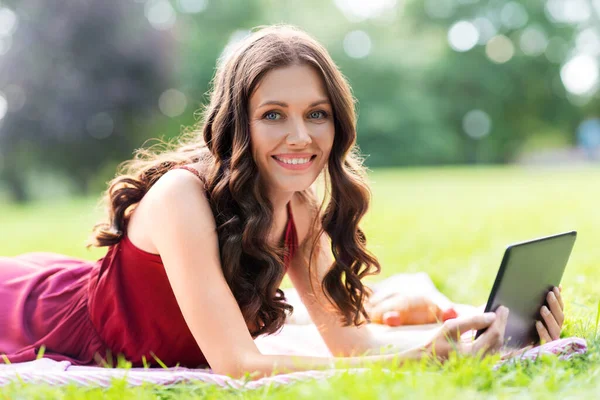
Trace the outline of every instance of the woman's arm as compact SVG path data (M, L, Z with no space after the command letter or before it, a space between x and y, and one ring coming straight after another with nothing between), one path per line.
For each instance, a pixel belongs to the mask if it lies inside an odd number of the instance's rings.
M160 253L170 283L186 322L212 369L217 373L239 378L250 372L258 372L258 376L270 375L274 372L306 370L331 366L334 358L305 357L261 354L253 340L237 303L226 281L221 267L215 221L201 184L196 177L182 170L174 170L162 176L147 194L145 200L148 204L152 218L146 227L153 243ZM419 350L412 350L399 355L379 356L345 359L345 364L351 366L367 365L374 362L391 360L399 356L401 360L419 358L423 353ZM360 332L351 328L346 332Z
M486 352L497 350L501 345L507 317L503 314L496 323L494 314L483 314L449 320L440 327L423 336L421 343L406 343L406 334L377 330L371 323L358 326L342 326L341 318L335 308L329 301L323 291L321 283L329 270L334 260L328 235L324 233L319 237L313 256L313 262L309 271L308 264L313 240L305 225L314 218L309 205L305 203L295 205L295 220L299 221L301 245L296 253L288 270L288 274L311 318L332 355L348 357L366 354L403 354L407 353L413 355L426 353L430 355L434 348L436 357L445 358L454 348L463 353L472 353L479 350ZM476 341L466 344L456 343L460 335L456 334L489 327L487 335L483 335Z
M315 233L319 231L320 221L316 221L316 225L311 232L311 225L317 216L313 205L310 201L299 198L293 202L294 218L299 237L300 245L288 269L288 275L308 313L328 348L333 355L347 357L366 354L407 351L416 344L413 339L410 344L406 342L406 335L384 332L368 323L359 327L353 326L342 326L342 321L335 307L330 303L322 289L321 283L329 270L334 260L331 250L331 243L328 235L324 233L319 237L313 256L310 274L308 264ZM436 333L432 331L430 337L424 337L420 345L424 345ZM311 194L314 198L318 197L313 187Z
M354 326L342 326L342 322L334 306L330 303L322 289L321 282L334 261L329 239L325 233L318 239L309 276L308 262L311 250L312 238L305 238L294 256L288 271L288 275L298 294L325 343L333 355L338 356L349 357L376 351L383 347L389 346L393 340L377 333L367 324L358 327ZM309 218L309 212L301 207L297 207L296 217Z

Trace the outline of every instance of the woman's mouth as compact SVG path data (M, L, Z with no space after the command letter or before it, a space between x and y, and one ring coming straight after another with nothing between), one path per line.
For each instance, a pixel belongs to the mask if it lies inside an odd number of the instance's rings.
M281 166L287 169L294 170L303 170L309 168L313 163L317 155L308 155L295 155L297 156L280 155L272 156L273 159Z

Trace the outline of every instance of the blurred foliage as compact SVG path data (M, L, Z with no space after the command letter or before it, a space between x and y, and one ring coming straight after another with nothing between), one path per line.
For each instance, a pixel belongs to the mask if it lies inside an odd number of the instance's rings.
M175 50L172 38L151 28L136 3L117 0L98 2L89 1L59 2L51 6L42 0L25 0L17 5L18 27L13 37L12 49L0 61L0 87L9 87L9 104L11 89L17 87L26 97L21 109L8 114L1 129L0 150L4 166L0 172L3 179L9 184L15 198L24 202L28 197L25 176L29 170L50 168L57 173L69 176L76 191L83 194L99 169L109 161L119 161L130 157L133 148L140 145L148 134L136 124L136 119L146 119L156 112L156 99L166 87L173 74L170 59Z
M11 49L0 57L0 89L10 96L7 85L18 85L26 92L26 104L17 112L9 110L0 127L0 176L16 199L25 200L32 185L25 184L39 170L67 177L78 192L97 191L113 176L116 162L130 158L131 152L152 137L172 137L195 122L195 113L207 100L206 94L217 63L226 47L258 25L287 22L305 29L325 45L350 82L359 105L358 140L370 166L511 162L522 148L544 142L540 137L551 136L553 142L575 143L574 131L581 120L598 110L600 97L581 98L568 93L561 79L561 68L576 52L578 35L590 26L600 37L599 6L595 0L576 0L580 7L588 5L589 16L574 22L557 21L548 10L565 0L537 0L514 2L495 0L382 0L366 2L355 0L307 1L243 0L125 0L64 2L52 6L41 0L4 1L19 17ZM515 53L505 62L492 61L485 39L466 51L456 51L449 45L449 32L458 21L475 21L485 19L493 28L492 36L500 35L511 42ZM543 50L533 54L522 49L523 36L533 29L553 50L552 58ZM480 126L481 134L466 135L465 116L476 109ZM368 48L363 54L349 49L351 32L357 33ZM509 15L517 7L516 21Z

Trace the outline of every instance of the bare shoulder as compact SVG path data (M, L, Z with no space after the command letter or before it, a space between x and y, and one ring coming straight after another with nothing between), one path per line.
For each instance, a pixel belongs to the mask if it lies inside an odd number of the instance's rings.
M169 171L159 178L146 194L143 200L147 198L155 201L158 199L166 200L171 199L178 199L197 196L199 195L206 200L204 185L203 181L190 171L183 169L174 169Z
M214 218L206 196L203 182L191 172L183 169L174 169L164 174L150 189L135 208L128 225L128 236L132 243L144 251L152 253L158 253L158 249L153 242L150 233L154 226L157 219L167 213L172 213L174 208L183 208L188 215L188 222L192 219L194 215L204 221L206 225L214 227Z

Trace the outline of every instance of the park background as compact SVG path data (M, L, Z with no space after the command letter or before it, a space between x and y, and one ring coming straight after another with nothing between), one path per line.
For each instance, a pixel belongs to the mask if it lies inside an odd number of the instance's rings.
M218 60L255 26L286 22L303 28L323 43L348 79L358 103L358 142L370 171L374 203L364 222L371 250L381 259L383 277L400 272L426 271L441 290L453 300L477 305L485 303L506 244L576 229L579 236L563 280L568 313L564 336L585 336L592 350L586 360L576 364L505 376L500 383L488 375L465 380L460 367L452 383L439 393L478 397L479 390L508 394L533 387L543 394L591 394L598 388L592 376L600 372L597 344L600 217L599 156L600 138L600 0L324 0L288 1L260 0L83 0L49 3L42 0L0 0L0 254L9 256L29 251L51 251L94 260L102 256L107 249L86 249L84 245L94 223L104 215L97 203L120 162L129 159L136 148L153 144L151 138L171 139L196 122ZM420 393L419 382L429 382L432 376L415 374L381 386L382 393ZM357 388L347 381L333 389Z
M326 46L353 88L358 110L358 142L370 167L532 163L537 164L575 163L593 155L577 150L585 140L578 140L578 128L588 119L587 130L600 136L599 108L600 2L596 0L538 0L522 1L490 0L315 0L297 1L247 0L148 0L62 1L52 5L40 0L0 1L0 178L3 200L45 199L68 194L94 195L103 190L119 162L126 159L149 138L172 138L196 121L195 113L207 100L206 94L218 59L226 55L229 47L259 25L286 22L307 30ZM591 135L587 147L598 146Z

